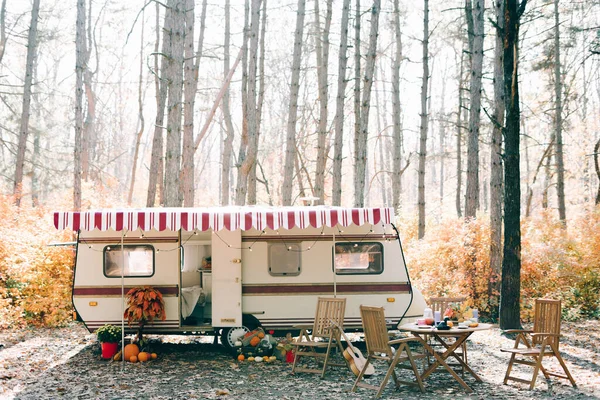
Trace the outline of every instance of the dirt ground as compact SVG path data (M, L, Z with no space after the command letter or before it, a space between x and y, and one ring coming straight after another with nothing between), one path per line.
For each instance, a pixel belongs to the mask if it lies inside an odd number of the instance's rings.
M0 399L234 399L371 399L376 392L359 388L356 393L349 392L355 378L348 368L331 368L323 380L312 374L299 373L291 376L291 364L280 362L268 363L238 362L219 345L212 345L212 338L193 336L167 336L152 339L152 351L158 353L158 360L137 364L103 361L94 335L89 334L82 325L74 324L66 328L0 332ZM404 385L398 391L390 381L381 398L403 398L436 399L440 398L499 399L600 399L600 321L586 321L575 323L564 323L561 352L579 387L573 389L566 380L554 378L549 382L541 375L533 392L528 390L526 385L517 383L502 384L509 356L499 351L500 347L511 347L512 341L502 336L498 329L472 334L469 344L469 363L482 379L481 384L469 377L465 379L475 392L468 395L448 373L435 373L425 381L426 393L422 394ZM368 382L376 384L386 371L384 364L375 363L376 373ZM397 373L408 378L407 371L399 369ZM559 366L554 361L547 360L548 365ZM523 377L529 367L522 367Z

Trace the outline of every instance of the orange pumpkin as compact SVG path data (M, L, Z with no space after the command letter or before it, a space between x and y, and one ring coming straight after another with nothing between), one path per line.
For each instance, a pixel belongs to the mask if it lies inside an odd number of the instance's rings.
M238 360L239 361L243 361L245 358L244 354L240 354L240 356L239 354L237 358Z
M124 356L125 360L129 360L133 356L137 357L140 352L139 347L135 344L129 344L125 346L124 351Z
M257 336L256 336L251 339L250 344L251 346L256 347L260 342L260 338Z
M257 336L261 339L265 337L265 336L264 332L260 331L262 332L259 332Z
M141 362L145 362L149 360L151 356L150 355L149 353L145 352L140 352L138 355L138 360Z
M157 354L155 353L151 353L151 359L157 359Z
M138 359L137 356L132 355L129 359L130 362L135 363L139 360Z

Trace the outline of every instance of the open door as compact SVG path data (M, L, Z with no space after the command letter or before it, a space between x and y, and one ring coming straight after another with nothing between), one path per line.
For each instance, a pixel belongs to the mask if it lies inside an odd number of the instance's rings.
M242 325L242 289L241 230L230 231L225 229L216 233L212 232L212 325L215 327L233 327Z

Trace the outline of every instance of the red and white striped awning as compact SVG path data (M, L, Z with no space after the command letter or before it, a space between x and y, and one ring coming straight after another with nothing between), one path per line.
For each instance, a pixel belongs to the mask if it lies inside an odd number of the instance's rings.
M126 230L131 231L139 229L146 231L153 229L160 231L170 230L176 231L181 229L191 231L221 230L282 229L313 227L318 228L324 225L328 227L371 224L388 224L394 222L394 213L392 208L346 208L322 206L308 207L283 207L273 208L250 206L244 207L180 208L117 209L95 210L76 212L54 212L54 224L57 229L66 229L90 231L95 229L103 231L111 229L118 231Z

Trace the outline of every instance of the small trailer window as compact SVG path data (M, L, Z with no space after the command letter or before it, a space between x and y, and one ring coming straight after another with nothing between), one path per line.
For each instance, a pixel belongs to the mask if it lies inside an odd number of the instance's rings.
M335 264L336 274L380 274L383 270L383 245L380 243L368 242L346 242L342 243L336 243L335 248Z
M285 243L270 243L268 249L268 266L270 275L275 276L299 276L301 269L301 247L300 243L291 243L287 242Z
M124 245L124 257L121 251L121 245L115 246L106 246L104 249L104 274L108 277L121 277L123 258L125 262L123 273L124 277L148 277L154 275L154 248L150 245Z

